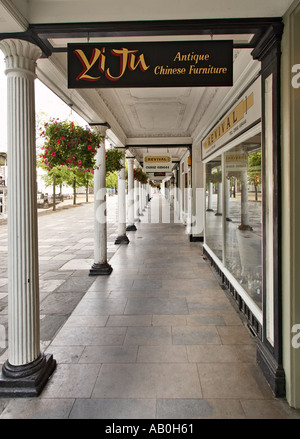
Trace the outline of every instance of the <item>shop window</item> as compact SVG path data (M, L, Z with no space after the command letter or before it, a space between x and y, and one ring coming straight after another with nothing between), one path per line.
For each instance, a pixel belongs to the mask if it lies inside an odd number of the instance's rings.
M206 217L205 242L257 306L262 309L262 180L260 134L241 144L237 145L206 164L206 188L207 192L206 203Z

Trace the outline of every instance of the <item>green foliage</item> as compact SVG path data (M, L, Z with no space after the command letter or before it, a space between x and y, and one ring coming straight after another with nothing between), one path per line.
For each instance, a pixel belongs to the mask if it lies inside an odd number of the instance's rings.
M248 160L249 167L248 168L248 182L256 187L260 185L262 181L261 178L261 153L260 151L249 155Z
M261 151L260 151L250 154L248 158L249 168L257 167L261 167L261 161L262 157L261 155Z
M217 171L212 173L207 177L208 181L212 181L211 182L216 184L217 183L223 182L222 181L222 172L218 170Z
M106 177L106 187L109 188L117 188L118 186L118 175L117 171L113 171L115 172L110 172Z

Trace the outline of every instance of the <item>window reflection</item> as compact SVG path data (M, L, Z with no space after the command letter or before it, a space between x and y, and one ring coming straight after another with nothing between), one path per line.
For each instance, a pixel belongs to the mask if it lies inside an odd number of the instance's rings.
M262 175L260 134L248 141L233 148L223 154L225 175L222 180L222 160L221 156L206 164L206 243L258 306L262 309Z
M206 243L213 251L220 260L222 260L223 250L222 252L223 243L222 234L223 236L222 227L222 164L221 155L206 165L206 187L207 195L206 218L206 226L205 239Z

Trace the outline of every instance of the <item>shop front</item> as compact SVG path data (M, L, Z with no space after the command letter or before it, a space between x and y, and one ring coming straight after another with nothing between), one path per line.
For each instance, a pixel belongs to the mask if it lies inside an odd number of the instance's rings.
M263 269L262 255L263 235L262 195L264 187L262 176L261 117L261 77L259 76L249 88L244 91L237 104L225 114L224 118L218 123L202 142L202 156L205 163L206 186L205 227L205 240L204 245L205 251L211 261L220 269L243 302L244 307L253 316L249 323L256 333L261 334L262 316L262 283Z
M273 144L268 131L268 119L274 116L269 113L272 85L269 78L265 83L260 70L240 92L234 104L214 123L212 128L202 140L202 158L205 168L206 195L205 208L204 254L219 277L221 282L233 298L249 329L258 341L258 360L274 391L279 396L284 390L283 373L277 371L282 368L277 364L270 373L270 364L280 343L280 322L276 314L277 300L276 263L279 256L274 245L274 232L278 227L278 207L273 203L274 189L278 175L274 169L274 154L268 145Z

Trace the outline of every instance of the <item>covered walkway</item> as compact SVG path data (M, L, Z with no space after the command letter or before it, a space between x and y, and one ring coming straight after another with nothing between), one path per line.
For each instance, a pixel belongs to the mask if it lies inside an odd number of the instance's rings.
M229 297L221 287L202 255L202 245L198 242L189 242L183 225L175 222L166 199L156 193L137 226L137 231L127 233L131 244L118 246L110 261L114 271L108 276L97 276L66 322L48 347L46 352L52 353L57 362L57 367L39 398L0 400L3 409L0 418L58 418L137 419L248 418L300 418L299 410L290 409L284 400L274 398L260 369L256 364L256 349L255 340L244 324ZM164 222L163 212L170 212L170 222ZM81 266L81 279L89 273Z

